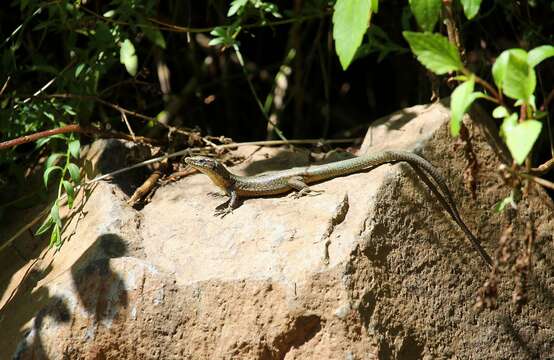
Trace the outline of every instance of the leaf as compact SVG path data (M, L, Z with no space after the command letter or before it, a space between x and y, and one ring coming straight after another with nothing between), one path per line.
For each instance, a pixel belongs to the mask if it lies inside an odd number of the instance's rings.
M49 176L54 170L58 170L63 171L63 169L59 166L53 166L46 169L43 175L43 179L44 181L45 187L47 187Z
M49 246L56 245L56 247L59 247L61 244L61 237L60 226L56 225L55 225L51 234L50 242Z
M80 170L78 166L73 163L69 163L67 166L67 168L70 174L71 179L72 179L75 184L79 184L80 182Z
M56 134L51 136L39 139L36 142L36 147L37 149L43 146L51 140L54 139L65 139L65 137L64 136L60 134Z
M109 10L103 14L103 17L109 18L113 17L116 13L115 10L111 9L113 10Z
M548 45L544 45L535 48L529 51L527 60L528 64L532 67L534 67L544 60L550 57L554 56L554 46Z
M509 196L498 202L494 205L494 211L498 213L502 212L505 208L507 205L512 204L513 200L511 196Z
M481 1L482 0L461 0L462 6L467 19L472 19L478 12L480 7Z
M63 110L64 108L65 113L70 114L68 115L73 115L73 116L77 114L70 105L65 104L63 105L62 106Z
M409 2L411 10L414 15L419 26L425 31L431 32L439 18L442 4L442 0L410 0Z
M46 117L52 121L55 121L55 118L53 114L45 111L43 113Z
M452 136L458 136L460 131L463 116L466 112L470 105L478 98L485 96L479 92L473 92L474 86L474 81L472 77L471 79L459 85L453 92L451 96L451 112L452 116L450 126L451 124L451 132Z
M66 180L63 180L62 183L65 190L67 194L68 200L68 207L71 209L73 206L73 204L75 196L74 188L70 182Z
M77 139L76 139L69 142L68 146L70 154L76 159L79 159L80 151L80 141Z
M49 214L47 218L44 221L39 228L34 234L38 236L41 235L50 229L54 223L54 222L50 214Z
M239 10L245 7L248 1L249 0L233 0L227 14L227 17L231 17L236 14L237 14Z
M241 26L230 26L226 27L217 27L209 33L216 38L211 39L208 44L210 46L214 46L222 44L225 47L231 47L236 44L235 36L241 30Z
M510 115L507 109L503 106L499 106L495 108L492 113L493 118L504 118Z
M504 85L503 83L505 78L509 55L514 53L514 56L519 56L524 57L528 55L524 49L511 49L503 51L497 59L493 65L492 70L494 81L498 88L502 89Z
M77 78L78 78L81 73L85 67L87 65L84 63L78 64L75 70L74 77Z
M160 28L153 27L149 24L144 24L146 25L140 25L140 26L144 33L147 38L153 43L159 47L163 49L167 48L166 47L166 43L164 38L163 35L159 29Z
M125 39L121 45L120 52L120 63L124 64L127 71L131 76L135 76L137 72L138 64L138 59L135 53L135 47L129 39Z
M429 70L439 75L454 71L464 69L458 52L454 45L448 42L447 38L438 34L420 33L404 31L403 35L409 44L412 51L416 56L419 62L423 64Z
M335 48L343 70L346 70L352 61L356 52L362 41L364 35L369 25L371 16L371 0L337 0L334 7L333 20L333 37L335 41Z
M379 0L369 0L371 1L371 5L370 3L372 13L378 13L379 7Z
M520 165L524 162L541 132L542 127L542 123L536 120L526 120L505 132L506 138L506 143L516 163Z
M60 157L66 155L63 153L52 153L47 159L45 163L45 168L47 169L52 167L58 159Z
M506 134L510 132L518 123L518 115L514 113L504 118L503 122L500 127L499 131L499 135L504 139L506 139Z
M56 200L53 205L50 211L50 217L51 217L54 224L61 227L61 220L59 212L59 205L57 200Z
M536 86L536 77L534 69L527 63L527 55L525 52L525 56L520 56L520 54L509 54L506 67L506 71L503 82L503 91L505 95L516 100L521 99L527 103L530 102Z

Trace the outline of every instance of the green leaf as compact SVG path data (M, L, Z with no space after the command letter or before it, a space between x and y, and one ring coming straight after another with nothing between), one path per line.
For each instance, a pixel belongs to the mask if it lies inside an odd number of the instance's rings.
M481 1L482 0L461 0L462 6L467 19L472 19L478 12L480 7Z
M536 86L536 77L534 69L527 63L527 55L525 52L525 56L521 56L521 54L509 54L503 82L503 91L505 95L516 100L521 99L527 103L530 102Z
M120 52L120 63L124 64L127 71L131 76L135 76L137 72L138 64L138 59L135 52L135 47L129 39L125 39L121 45Z
M79 159L80 151L80 141L77 139L75 139L70 142L68 146L70 154L76 159Z
M67 194L68 200L68 207L71 208L73 207L73 204L75 196L74 188L70 182L66 180L63 180L62 183L65 190Z
M526 51L522 49L510 49L502 52L493 65L492 72L495 83L500 90L504 87L504 80L508 63L508 61L510 54L521 57L526 57L527 55Z
M109 10L103 14L103 17L109 18L113 17L116 13L115 10Z
M59 166L53 166L46 169L43 175L43 179L44 181L45 187L47 187L48 181L50 175L54 170L58 170L63 171L63 169Z
M337 0L334 7L333 20L333 37L335 41L335 48L343 70L346 70L352 61L356 52L362 41L363 37L369 26L371 15L371 0Z
M516 187L511 189L510 195L495 204L494 209L496 212L500 212L504 210L507 205L510 205L513 209L517 209L517 204L521 199L522 195L521 191L519 187Z
M50 246L56 245L56 247L59 247L61 244L61 236L60 227L62 226L59 226L56 224L53 229L52 233L51 234L50 242L49 246L52 247Z
M79 184L80 182L80 170L78 166L73 163L69 163L67 166L68 171L69 169L70 176L73 181L75 184Z
M379 7L379 0L371 0L371 5L370 3L372 13L378 13Z
M52 121L55 121L55 118L53 114L49 112L44 111L43 113L46 117Z
M411 10L414 15L419 26L425 31L431 32L439 18L442 4L442 0L410 0L409 2Z
M66 155L63 153L52 153L47 159L45 164L45 168L47 169L52 167L58 159L60 157Z
M61 227L61 218L59 212L59 205L57 200L56 200L53 205L50 211L50 217L51 217L54 224Z
M39 228L34 234L38 236L41 235L50 229L54 223L54 222L50 214L49 214L47 218L44 221Z
M505 208L507 205L512 204L513 200L511 196L509 196L498 202L494 205L494 211L498 213L502 212Z
M403 35L409 44L412 51L416 56L419 62L423 64L429 70L439 75L463 69L463 65L458 52L455 46L448 42L448 39L438 34L420 33L404 31Z
M460 131L463 116L466 112L470 105L478 98L484 96L484 94L477 92L473 92L474 86L474 81L472 77L471 79L459 85L453 92L451 96L451 132L452 136L458 136Z
M36 142L36 147L37 149L43 146L51 140L54 139L66 139L64 138L66 137L61 134L58 134L47 137L38 139Z
M236 14L238 13L238 11L246 6L248 2L248 0L233 0L227 14L227 17L231 17Z
M166 43L164 38L161 32L158 28L152 27L152 25L148 24L144 25L140 25L140 26L144 33L147 38L153 43L159 47L163 49L167 48L166 47Z
M504 139L506 139L506 134L510 132L518 123L518 115L514 113L504 118L503 122L500 127L499 131L499 135Z
M209 33L216 38L211 39L208 44L210 46L222 45L225 47L231 47L236 44L235 36L240 32L241 28L240 26L228 26L226 27L217 27Z
M507 109L503 106L499 106L495 108L492 113L493 118L504 118L510 115Z
M84 68L85 68L86 64L82 63L80 64L78 64L75 70L74 76L76 77L74 78L78 78Z
M542 123L536 120L526 120L505 132L506 138L506 143L516 163L521 165L525 160L530 152L540 133L542 128Z
M554 46L548 45L544 45L535 48L529 51L527 60L528 64L532 67L534 67L544 60L550 57L554 56Z

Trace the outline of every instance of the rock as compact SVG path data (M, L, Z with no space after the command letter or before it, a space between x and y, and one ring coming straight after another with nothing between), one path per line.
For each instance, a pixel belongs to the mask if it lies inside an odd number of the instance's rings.
M492 149L499 149L484 117L468 124L472 136L469 148L448 135L449 111L441 104L405 109L381 121L369 131L362 150L401 149L419 152L444 173L465 221L492 255L504 228L511 222L515 239L525 236L527 222L532 221L535 229L533 267L527 290L528 303L517 309L510 301L515 279L511 272L499 277L499 309L478 311L474 307L478 290L489 277L487 270L460 230L407 164L385 165L367 172L330 180L313 186L324 194L296 199L286 196L244 200L239 209L222 219L213 216L214 209L225 200L207 194L217 189L200 173L158 189L151 202L138 212L125 204L125 194L114 184L100 183L83 205L84 216L72 218L65 233L67 241L55 257L50 250L41 263L42 274L18 296L2 298L0 357L63 359L247 359L500 358L521 359L554 357L554 293L552 209L540 195L531 195L510 218L493 212L493 204L510 193L496 173L499 162ZM250 147L239 150L249 161L232 169L241 175L307 164L310 154L305 151ZM463 186L468 148L475 152L479 164L474 195ZM342 157L333 153L326 162Z

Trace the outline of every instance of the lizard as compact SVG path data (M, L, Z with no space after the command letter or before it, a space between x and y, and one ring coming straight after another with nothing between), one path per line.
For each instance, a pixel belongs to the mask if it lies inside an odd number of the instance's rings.
M238 205L239 197L258 197L282 194L294 190L298 191L292 196L317 195L323 191L311 189L308 184L323 181L373 168L387 163L408 162L437 198L443 207L462 230L474 248L489 267L493 265L491 258L467 226L459 214L456 204L444 178L432 164L422 157L411 152L396 150L386 150L325 164L300 167L250 176L241 176L233 174L220 162L212 158L201 156L194 156L185 158L185 163L208 176L214 184L223 190L230 197L227 206L221 210L217 210L215 215L222 217L232 212ZM429 176L433 179L434 183L430 180Z

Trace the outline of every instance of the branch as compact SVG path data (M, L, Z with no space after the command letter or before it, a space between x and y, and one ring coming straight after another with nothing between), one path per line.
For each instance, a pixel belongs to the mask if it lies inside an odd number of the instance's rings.
M553 167L554 169L554 158L551 158L551 159L540 165L538 167L532 168L530 172L533 174L538 175L544 174L551 170Z
M157 140L140 136L133 137L124 133L103 131L92 126L84 127L78 124L72 124L58 128L35 133L0 143L0 150L9 148L27 143L33 142L41 138L49 137L58 134L71 133L95 134L107 138L118 138L131 141L153 144L160 144L161 142Z

